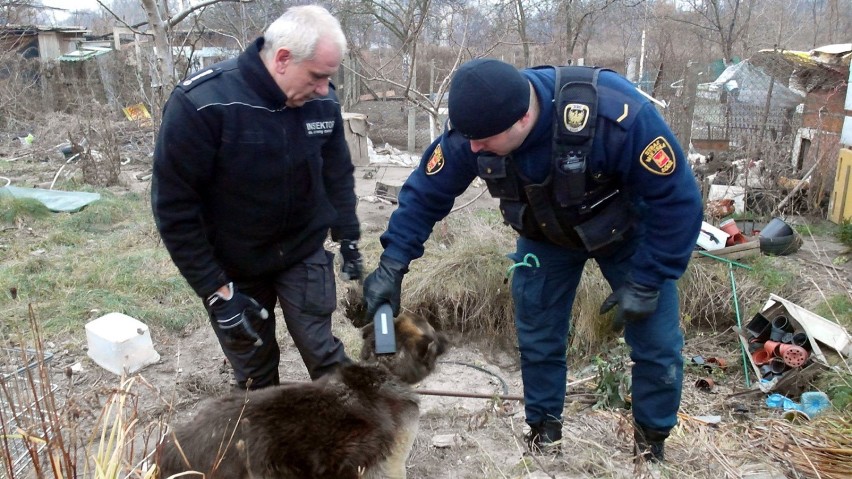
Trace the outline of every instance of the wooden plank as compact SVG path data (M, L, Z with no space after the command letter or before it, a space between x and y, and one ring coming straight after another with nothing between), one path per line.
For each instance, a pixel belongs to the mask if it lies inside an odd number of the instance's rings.
M745 243L735 245L712 251L708 251L707 253L725 259L733 260L757 256L760 254L760 241L756 239ZM694 251L691 258L704 258L710 260L714 259L705 255L698 251Z

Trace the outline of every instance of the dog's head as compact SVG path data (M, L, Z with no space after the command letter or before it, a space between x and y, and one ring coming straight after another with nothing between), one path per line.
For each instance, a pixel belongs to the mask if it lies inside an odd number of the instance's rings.
M394 321L397 353L393 354L375 354L375 334L373 324L368 324L362 328L364 342L360 358L364 361L383 365L393 374L408 384L417 383L434 371L437 358L445 352L448 345L448 341L445 335L438 331L422 317L404 311Z

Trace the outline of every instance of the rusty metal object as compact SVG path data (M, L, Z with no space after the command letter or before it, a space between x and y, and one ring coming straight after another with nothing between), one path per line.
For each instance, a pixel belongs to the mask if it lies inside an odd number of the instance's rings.
M708 377L703 378L699 378L695 383L695 387L703 391L708 392L712 392L715 386L713 379Z
M726 369L727 367L727 361L723 358L711 357L706 359L707 363L718 367L722 369Z

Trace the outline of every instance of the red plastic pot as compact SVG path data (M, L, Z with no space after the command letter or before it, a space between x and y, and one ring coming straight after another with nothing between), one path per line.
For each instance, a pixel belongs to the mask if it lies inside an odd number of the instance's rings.
M767 364L771 360L772 355L764 349L757 349L752 354L752 358L755 365L759 366Z
M778 347L782 344L779 342L770 340L764 343L764 350L771 356L780 356L780 351L779 353Z
M780 354L786 364L792 368L800 367L805 363L808 358L809 354L805 349L799 346L788 344L780 344L778 347Z

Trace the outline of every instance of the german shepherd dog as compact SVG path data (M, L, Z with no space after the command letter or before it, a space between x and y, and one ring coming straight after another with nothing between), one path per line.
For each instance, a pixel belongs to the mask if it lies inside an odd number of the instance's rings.
M376 355L374 329L371 323L362 329L364 343L359 363L343 365L337 371L311 383L286 384L248 392L238 392L206 402L192 420L170 432L158 447L156 459L160 479L188 471L198 472L180 476L231 479L281 479L294 478L353 479L406 478L405 464L417 433L419 417L419 398L410 386L426 377L434 370L438 356L444 353L448 345L446 337L421 317L403 312L395 321L397 353L392 355Z

